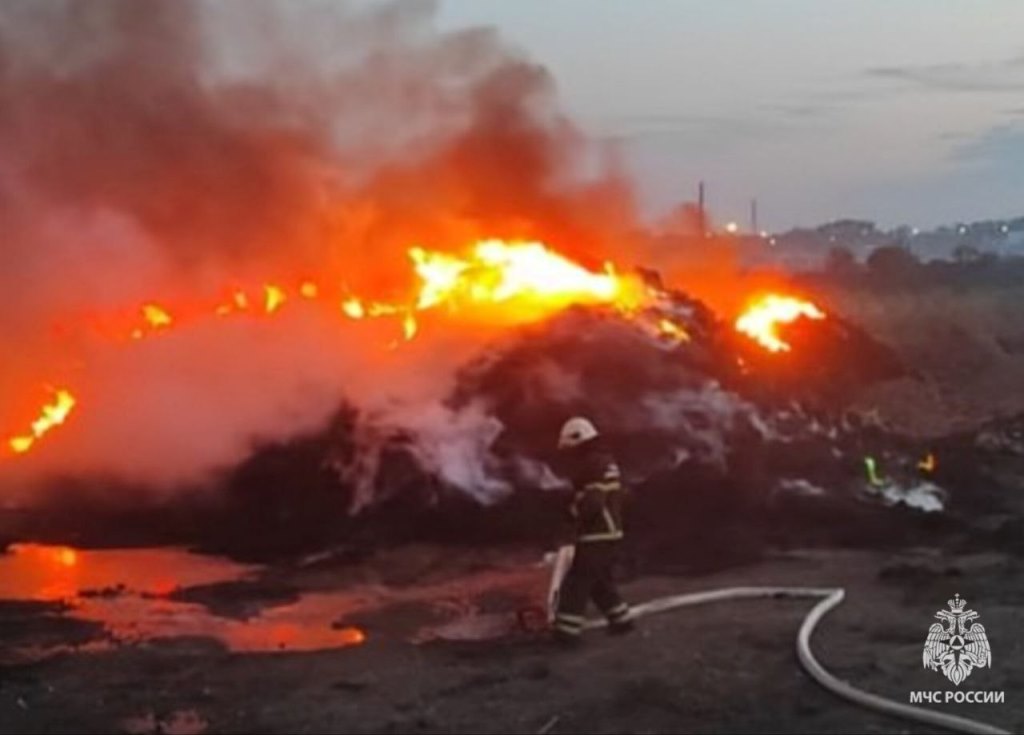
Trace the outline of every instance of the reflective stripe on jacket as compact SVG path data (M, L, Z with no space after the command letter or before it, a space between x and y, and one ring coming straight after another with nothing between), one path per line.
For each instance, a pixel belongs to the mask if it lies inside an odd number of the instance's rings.
M570 510L576 522L576 542L617 540L623 537L622 509L624 493L618 465L611 456L605 453L597 453L584 461L574 481L575 490Z

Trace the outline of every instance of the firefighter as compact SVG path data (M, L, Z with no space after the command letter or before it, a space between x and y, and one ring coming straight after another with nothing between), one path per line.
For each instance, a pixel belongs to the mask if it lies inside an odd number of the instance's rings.
M632 631L634 626L629 607L619 594L613 579L613 568L623 536L622 511L624 492L617 463L605 447L603 439L592 422L582 417L573 417L562 426L558 443L574 490L569 510L574 525L574 554L572 564L561 585L554 623L554 636L559 643L576 644L583 629L588 602L592 599L608 621L610 634L622 634Z

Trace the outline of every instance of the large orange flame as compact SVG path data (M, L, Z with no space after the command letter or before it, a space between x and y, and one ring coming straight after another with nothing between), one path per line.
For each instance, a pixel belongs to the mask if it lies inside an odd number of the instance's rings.
M768 294L758 298L735 320L735 326L738 331L750 337L772 352L786 352L791 350L791 346L782 339L779 331L781 326L795 321L800 318L820 320L825 318L825 313L811 302L795 297L776 294Z
M614 303L624 306L636 301L637 295L633 281L616 275L610 264L606 264L604 273L593 273L538 242L508 242L492 239L478 242L463 256L412 248L409 252L421 284L416 303L416 309L425 309L444 304L452 308L468 305L504 305L509 315L549 313L575 303Z
M17 454L28 452L38 440L55 427L64 423L76 404L76 400L73 394L65 389L54 390L54 396L52 401L41 407L39 417L32 422L30 432L11 437L8 442L10 449Z
M574 304L606 304L628 315L652 304L652 293L637 276L618 274L608 262L601 271L591 271L540 242L485 239L455 253L412 247L407 251L414 285L407 298L390 301L375 300L307 278L288 285L266 282L257 287L233 287L223 292L226 297L205 307L167 307L148 301L136 313L125 335L137 340L164 334L200 317L243 315L270 317L290 307L291 300L326 303L347 319L394 319L396 338L387 347L416 338L422 329L417 317L419 312L436 311L450 319L512 325L539 320ZM775 353L791 349L779 334L779 327L802 317L821 320L826 315L812 303L794 297L769 294L756 300L736 321L735 327ZM43 407L30 432L10 438L9 447L16 453L27 453L44 434L64 422L76 403L70 390L60 389L51 403ZM677 343L691 340L684 326L662 316L654 331Z
M340 313L351 319L384 318L396 320L396 333L408 342L421 332L416 313L434 309L460 320L478 319L505 324L537 320L575 303L606 303L626 311L637 307L644 294L638 278L617 275L608 263L602 272L592 272L539 242L489 239L476 242L458 254L413 247L408 250L410 271L415 284L408 298L396 301L380 301L349 294L340 301ZM123 334L136 340L159 336L205 315L224 317L242 314L271 316L289 307L290 299L331 302L331 288L307 278L290 287L279 283L264 283L258 288L236 286L226 291L227 298L204 308L172 308L151 301L140 306ZM70 390L59 390L52 404L44 406L30 433L10 438L9 445L15 453L27 453L43 435L64 421L76 403Z

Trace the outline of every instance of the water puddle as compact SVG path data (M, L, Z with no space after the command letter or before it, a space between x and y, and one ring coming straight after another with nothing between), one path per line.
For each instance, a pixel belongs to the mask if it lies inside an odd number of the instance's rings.
M469 569L442 580L427 581L396 587L363 581L341 589L281 590L266 582L266 568L173 548L83 550L68 547L18 542L0 556L0 622L29 620L19 605L39 606L26 634L11 636L16 660L37 660L62 650L90 651L169 638L217 639L231 652L311 651L363 644L367 628L373 633L420 643L432 640L478 640L501 637L522 626L522 600L543 589L547 572L521 565L487 570ZM90 632L71 643L60 631L38 632L47 623L91 625ZM503 602L496 611L487 600L496 595Z
M104 632L103 639L89 641L85 646L89 651L109 645L176 637L213 637L223 642L229 650L244 652L314 650L363 643L363 633L356 628L331 626L344 610L315 599L300 598L297 602L265 608L247 620L214 615L206 605L173 599L171 595L184 589L252 578L261 568L172 548L100 550L79 550L69 547L26 543L11 545L7 554L0 556L0 599L60 603L63 614L81 621L98 623ZM32 658L47 653L29 641L22 652Z
M10 546L6 555L0 555L0 598L45 601L79 604L87 599L112 597L128 591L145 596L165 596L177 589L238 579L254 573L259 567L239 564L222 558L193 554L185 550L173 548L155 548L100 550L80 550L67 546L57 546L29 543L15 543Z

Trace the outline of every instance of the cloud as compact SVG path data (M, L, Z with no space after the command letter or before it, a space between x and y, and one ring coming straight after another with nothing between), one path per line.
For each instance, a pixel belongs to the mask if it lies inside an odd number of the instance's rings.
M995 62L967 63L954 62L937 64L882 66L868 68L865 72L867 76L876 79L896 81L935 90L966 92L1024 91L1024 54Z
M1004 170L1017 172L1015 177L1024 183L1024 124L1018 122L998 125L956 147L953 152L954 158L962 162L976 163Z
M829 123L832 106L813 103L796 102L765 105L730 113L681 113L624 115L600 120L599 127L606 131L606 137L625 142L670 138L676 140L681 139L721 146L730 146L742 141L786 138Z

